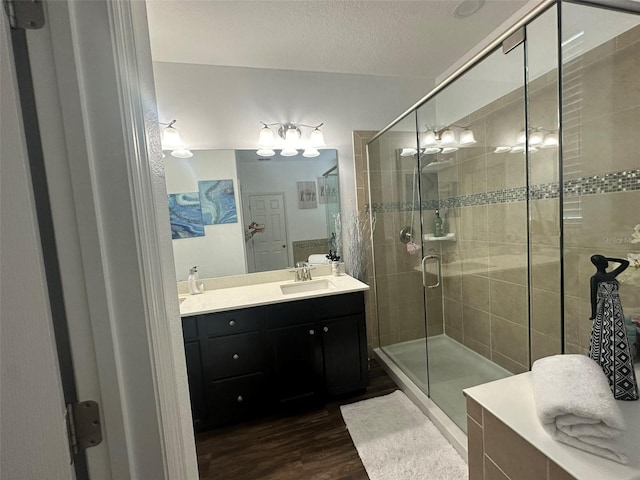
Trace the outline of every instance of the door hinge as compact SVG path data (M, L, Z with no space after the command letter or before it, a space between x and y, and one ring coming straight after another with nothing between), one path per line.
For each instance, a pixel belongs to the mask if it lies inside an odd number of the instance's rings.
M98 403L94 401L85 401L73 404L71 403L66 405L66 421L70 450L72 459L81 451L83 451L90 447L96 446L102 442L102 434Z
M43 4L43 0L3 0L11 27L15 29L39 29L43 27L45 23Z

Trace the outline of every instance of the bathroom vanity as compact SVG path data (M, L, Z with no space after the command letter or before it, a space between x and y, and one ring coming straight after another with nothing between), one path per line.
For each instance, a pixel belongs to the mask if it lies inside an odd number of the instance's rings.
M623 465L566 445L555 440L543 429L537 417L531 382L531 371L464 390L467 400L468 450L469 480L640 480L640 458L637 453L640 440L640 402L617 401L627 426L627 432L621 441L629 458L629 464ZM640 375L640 365L636 364L636 373Z
M194 427L197 432L294 406L304 402L323 401L332 397L364 389L368 382L368 374L364 303L364 292L369 286L347 275L319 278L310 282L276 282L207 291L200 295L185 297L181 304L181 313Z

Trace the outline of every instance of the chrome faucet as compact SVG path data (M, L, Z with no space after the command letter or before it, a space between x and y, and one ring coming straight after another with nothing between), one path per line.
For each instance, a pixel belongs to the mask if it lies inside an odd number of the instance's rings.
M295 274L294 281L298 282L303 281L312 280L311 273L311 268L304 262L297 262L296 267L293 271Z

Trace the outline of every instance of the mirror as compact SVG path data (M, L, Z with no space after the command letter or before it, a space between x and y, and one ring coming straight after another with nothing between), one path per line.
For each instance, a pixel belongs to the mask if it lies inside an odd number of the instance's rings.
M284 157L277 150L275 155L267 158L259 157L254 150L193 150L193 158L181 159L165 154L165 173L171 223L176 277L178 281L186 280L190 268L197 265L201 279L289 268L299 261L307 261L310 255L322 255L311 260L321 262L330 250L340 250L340 233L336 228L336 217L339 223L338 159L336 149L321 150L318 157L306 158L301 155Z

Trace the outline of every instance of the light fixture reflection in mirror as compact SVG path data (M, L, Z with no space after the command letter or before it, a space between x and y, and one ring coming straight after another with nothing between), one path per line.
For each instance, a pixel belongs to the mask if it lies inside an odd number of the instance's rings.
M340 211L337 161L337 151L333 149L317 150L317 156L308 158L299 153L295 156L285 157L276 149L271 157L259 155L255 150L196 150L189 160L165 156L165 174L168 194L191 194L183 198L198 199L199 182L218 180L231 180L226 189L235 203L236 221L229 223L205 225L199 228L205 232L201 235L172 240L177 281L186 280L190 268L197 264L201 278L220 277L261 271L285 269L293 266L298 261L307 260L310 254L326 254L335 249L330 242L336 232L335 217ZM266 227L253 235L244 235L251 223ZM300 202L300 195L307 196Z

